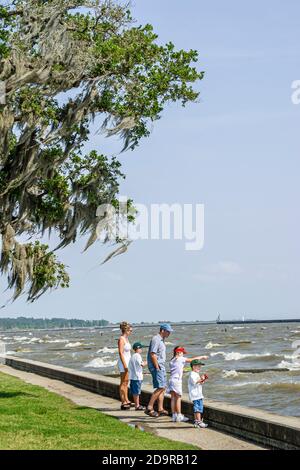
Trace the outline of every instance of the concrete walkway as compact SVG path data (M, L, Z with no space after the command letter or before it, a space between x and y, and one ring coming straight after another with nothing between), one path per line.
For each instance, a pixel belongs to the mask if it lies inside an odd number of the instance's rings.
M125 411L120 411L120 404L117 400L86 391L67 384L63 382L43 377L38 375L17 370L4 365L0 365L0 371L15 377L19 378L28 383L40 386L50 391L63 396L79 406L84 406L96 409L108 415L113 416L130 425L139 427L162 437L195 445L204 450L263 450L263 448L256 445L231 436L212 429L194 429L191 423L172 423L170 418L151 418L147 416L142 412L136 412L135 410Z

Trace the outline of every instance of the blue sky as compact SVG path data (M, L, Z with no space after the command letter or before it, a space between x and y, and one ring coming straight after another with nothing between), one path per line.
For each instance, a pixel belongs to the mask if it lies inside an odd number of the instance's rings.
M182 109L176 105L168 106L161 121L157 122L149 139L143 141L138 150L120 155L127 177L121 191L140 203L205 203L205 243L202 251L185 251L183 241L136 241L128 253L97 269L91 269L103 259L108 250L97 244L82 256L83 240L61 252L60 256L70 267L72 285L69 290L57 291L45 296L30 306L21 299L1 311L2 316L21 314L29 316L60 316L84 318L139 321L215 319L219 312L222 318L239 318L243 315L254 318L300 317L299 293L300 281L299 231L300 107L291 103L291 82L300 79L300 3L296 0L285 2L274 0L243 2L236 0L205 2L201 0L178 1L136 0L132 7L138 23L152 23L162 42L172 40L178 48L193 48L199 50L199 68L207 73L200 85L201 101ZM122 144L96 135L88 146L110 153L116 153Z

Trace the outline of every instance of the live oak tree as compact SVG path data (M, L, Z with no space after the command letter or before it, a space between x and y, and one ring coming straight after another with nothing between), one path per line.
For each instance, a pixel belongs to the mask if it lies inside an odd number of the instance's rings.
M84 152L84 144L89 140L91 123L96 122L108 136L119 135L123 142L123 150L136 148L141 138L149 136L151 123L159 118L167 102L179 101L184 105L197 100L198 94L192 85L204 76L196 70L193 64L197 59L197 51L176 50L173 44L160 45L151 25L139 26L133 21L128 6L118 2L98 0L14 0L0 6L0 80L5 90L0 102L0 232L2 239L0 269L7 276L9 288L14 289L13 300L25 291L29 301L34 301L48 289L69 286L69 277L64 266L49 247L37 240L46 232L55 232L60 238L59 248L65 247L82 235L89 235L87 248L97 239L96 227L99 223L102 231L108 231L106 214L97 215L97 206L108 203L118 208L119 181L124 178L118 159L107 157L96 149L88 153ZM116 254L126 250L128 241L120 239Z

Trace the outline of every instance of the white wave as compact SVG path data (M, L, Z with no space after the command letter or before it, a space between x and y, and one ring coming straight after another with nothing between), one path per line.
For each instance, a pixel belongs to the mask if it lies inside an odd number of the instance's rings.
M299 359L297 360L293 360L292 362L284 361L285 360L281 361L278 365L278 368L286 368L292 371L295 370L300 370L300 361Z
M67 339L62 339L48 340L47 338L47 340L43 342L48 343L67 343L70 341Z
M300 355L297 353L293 353L295 354L288 355L284 355L284 359L292 359L293 361L294 362L298 360L299 358L300 360Z
M170 342L165 342L166 347L168 345L174 345L174 343Z
M92 360L87 364L83 367L90 368L103 368L114 367L117 363L117 361L108 360L106 359L111 359L108 357L105 357L101 358L96 358Z
M234 370L224 370L223 373L223 378L231 378L236 377L240 374Z
M250 381L246 382L244 382L232 384L233 387L242 387L246 386L261 385L272 385L272 383L270 382L251 381Z
M205 346L205 349L211 349L215 347L219 347L222 345L218 343L214 343L210 342Z
M103 353L106 354L113 354L117 352L118 352L118 348L111 348L106 347L99 349L97 352L97 354Z
M82 343L80 342L73 342L75 343L69 342L71 343L67 343L65 346L67 349L67 347L70 348L74 348L82 346Z
M114 332L115 331L119 331L121 329L119 328L113 328L112 331Z
M34 337L30 338L25 336L22 337L18 336L14 336L12 339L16 342L17 342L25 344L38 343L43 343L44 341L40 338ZM7 339L9 339L8 337Z
M245 327L233 327L234 330L241 329L245 329Z
M291 333L298 334L300 334L300 330L291 330Z
M218 352L212 353L210 353L211 358L212 357L220 355L223 356L226 361L240 360L245 358L254 357L262 357L260 358L272 356L272 354L271 353L253 354L242 354L238 352L232 352L226 353L222 351Z
M26 344L35 343L43 343L44 341L40 338L32 337L34 338L32 338L27 342L26 343Z

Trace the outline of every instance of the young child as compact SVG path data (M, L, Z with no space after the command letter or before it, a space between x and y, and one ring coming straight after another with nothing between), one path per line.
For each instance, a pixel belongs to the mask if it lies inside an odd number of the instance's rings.
M184 416L181 412L182 381L184 367L185 363L189 363L196 359L208 359L208 356L199 356L192 358L186 358L182 356L187 353L184 347L178 346L174 348L174 354L172 359L170 362L170 377L168 389L168 392L171 393L171 399L172 421L175 422L183 422L188 421L188 418Z
M141 406L139 401L141 392L141 388L143 379L143 367L145 367L147 363L142 360L141 353L144 346L139 342L133 343L134 354L131 356L128 367L129 372L130 384L130 388L133 398L135 405L135 411L144 411L145 407Z
M206 428L208 425L204 423L202 419L203 409L203 400L202 385L206 381L208 377L206 374L200 375L201 366L205 365L198 359L191 361L191 365L192 371L190 372L188 384L189 394L190 399L193 403L194 419L194 428Z

